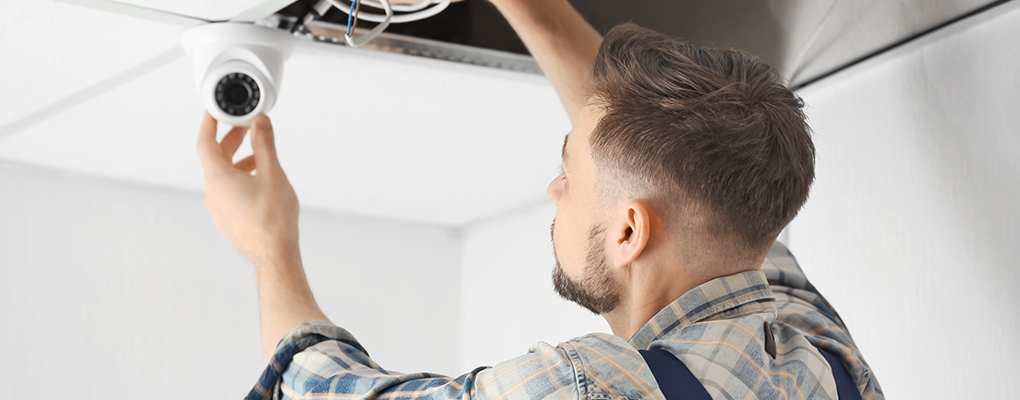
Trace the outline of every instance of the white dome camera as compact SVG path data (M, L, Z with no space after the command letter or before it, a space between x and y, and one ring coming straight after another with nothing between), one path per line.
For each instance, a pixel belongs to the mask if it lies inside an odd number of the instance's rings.
M251 24L226 22L203 25L186 30L182 37L182 46L193 62L196 84L205 107L216 120L235 126L247 126L259 114L269 111L275 103L282 79L284 62L292 52L294 38L285 31Z

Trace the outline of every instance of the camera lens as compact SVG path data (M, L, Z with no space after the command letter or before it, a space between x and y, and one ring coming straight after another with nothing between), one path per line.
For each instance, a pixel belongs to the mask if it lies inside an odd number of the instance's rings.
M260 99L260 89L256 81L248 75L243 73L232 73L225 76L218 81L215 90L215 98L217 103L222 110L231 115L238 116L246 115L252 112L258 104Z
M246 104L250 98L250 94L251 90L250 86L246 85L242 82L231 82L224 89L225 96L224 97L228 104L236 106Z

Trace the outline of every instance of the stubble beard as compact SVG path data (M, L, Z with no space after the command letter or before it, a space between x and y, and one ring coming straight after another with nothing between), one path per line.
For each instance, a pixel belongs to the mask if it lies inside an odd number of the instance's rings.
M605 240L604 236L606 229L604 225L592 225L589 229L588 237L585 246L585 264L581 278L575 281L565 274L561 266L553 244L553 251L556 264L552 273L552 278L554 289L558 295L567 300L575 303L596 314L601 314L612 311L619 305L620 299L621 285L614 275L605 251ZM551 228L551 235L554 230L555 220Z

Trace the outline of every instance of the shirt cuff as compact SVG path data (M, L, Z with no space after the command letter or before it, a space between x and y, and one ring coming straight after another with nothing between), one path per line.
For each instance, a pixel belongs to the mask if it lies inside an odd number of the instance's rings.
M295 355L318 343L329 340L335 340L348 344L362 352L367 356L368 352L364 349L348 331L327 321L316 320L304 322L292 329L281 339L276 348L272 359L257 383L245 398L247 400L262 400L275 398L278 391L283 372L288 368Z

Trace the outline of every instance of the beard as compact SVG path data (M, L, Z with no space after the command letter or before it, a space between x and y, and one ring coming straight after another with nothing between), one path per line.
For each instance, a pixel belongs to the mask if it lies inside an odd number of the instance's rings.
M556 264L552 274L554 289L558 295L567 300L575 303L596 314L601 314L612 311L619 305L621 292L620 285L609 263L605 250L605 240L604 236L606 229L604 225L594 225L590 227L585 249L585 266L581 277L576 281L567 276L561 266L553 244L553 251ZM555 220L551 228L551 235L554 230Z

